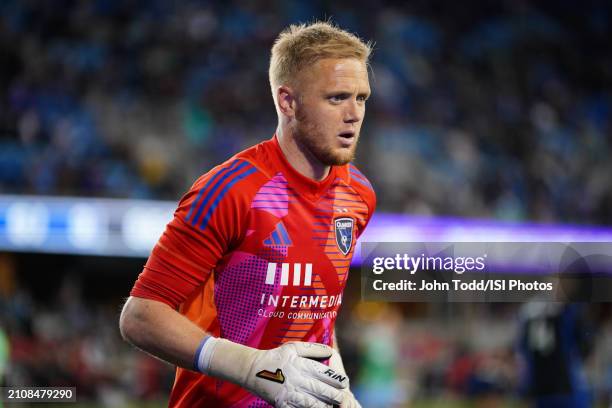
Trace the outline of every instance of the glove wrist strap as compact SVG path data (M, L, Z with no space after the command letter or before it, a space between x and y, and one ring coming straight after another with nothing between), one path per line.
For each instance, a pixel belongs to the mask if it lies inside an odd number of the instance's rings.
M219 340L213 336L207 335L202 340L194 356L194 370L208 375L213 353L217 345Z

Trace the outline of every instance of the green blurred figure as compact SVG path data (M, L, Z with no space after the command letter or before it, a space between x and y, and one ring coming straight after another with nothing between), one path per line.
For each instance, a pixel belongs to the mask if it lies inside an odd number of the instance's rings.
M4 377L5 371L8 365L9 355L9 342L7 337L3 330L2 326L0 326L0 386L2 386L4 382ZM0 408L4 405L0 399Z
M363 407L374 408L387 408L405 406L406 392L401 388L398 367L402 319L400 312L393 306L383 303L361 303L356 310L357 319L364 323L361 338L362 363L356 388L356 394Z

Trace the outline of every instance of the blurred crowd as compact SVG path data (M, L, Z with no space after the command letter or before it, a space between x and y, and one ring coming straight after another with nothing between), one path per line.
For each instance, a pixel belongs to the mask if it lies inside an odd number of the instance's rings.
M420 406L464 407L468 402L477 407L525 406L530 397L524 386L534 380L525 374L524 360L519 353L521 339L521 304L389 304L357 301L357 293L350 293L338 323L338 339L352 387L364 407L373 408ZM86 296L87 272L77 275L56 271L57 282L52 289L20 279L11 256L0 256L0 386L76 386L79 403L89 402L92 406L165 406L173 380L173 367L135 350L122 340L117 329L120 302L112 296L105 299L91 299ZM612 348L608 340L612 334L611 308L589 307L585 310L598 330L582 332L592 337L582 361L574 361L575 369L586 374L586 391L597 407L612 403ZM546 370L545 376L561 383L562 372ZM556 339L559 344L568 342L568 338ZM129 405L148 402L156 405ZM124 286L130 286L129 279L125 279Z
M0 301L0 321L5 321L0 326L1 338L4 334L9 347L3 382L6 386L75 387L78 401L96 401L106 406L125 406L130 401L160 400L166 398L172 383L173 368L143 353L134 352L121 338L117 329L117 312L115 306L86 304L72 293L73 289L65 286L61 295L51 304L34 299L30 292L22 290L10 298ZM71 300L66 299L66 295L71 296Z
M437 406L444 407L580 407L609 406L612 402L612 350L609 344L612 327L608 308L599 305L546 303L538 302L522 304L404 304L361 302L345 315L351 317L341 321L338 336L344 360L348 362L352 387L364 407L372 408ZM559 331L542 332L542 321L532 312L536 308L559 311L545 318L567 318L566 310L582 310L571 324L581 330L567 331L567 320ZM588 343L573 345L576 337L589 337ZM556 390L542 389L542 383ZM529 329L528 321L538 323ZM566 378L570 379L572 386L567 385ZM544 345L549 349L541 352Z
M376 186L381 210L422 214L440 214L503 219L612 224L611 135L612 92L611 5L600 1L401 2L351 1L269 1L61 0L45 3L33 0L6 0L0 3L0 168L0 192L177 199L197 176L244 147L272 136L276 121L267 76L269 50L277 33L289 23L327 17L364 38L376 40L371 79L374 94L368 106L358 163Z
M39 282L26 282L17 275L18 268L12 256L0 254L0 386L76 387L77 401L82 402L97 402L97 406L124 407L133 401L153 401L166 400L173 380L174 372L173 367L144 353L137 352L122 339L118 330L119 300L112 296L100 299L88 299L84 292L87 285L84 276L51 269L58 277L54 285L43 285Z

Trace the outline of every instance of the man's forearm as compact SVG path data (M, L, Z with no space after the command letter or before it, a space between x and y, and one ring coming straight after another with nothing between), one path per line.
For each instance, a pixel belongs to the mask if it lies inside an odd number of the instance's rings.
M323 407L331 405L341 405L344 400L344 390L348 385L348 379L338 375L328 367L316 361L329 358L333 353L332 349L322 344L298 342L287 343L273 350L259 350L223 339L207 338L206 332L164 303L135 297L130 297L124 306L120 320L120 326L123 337L136 346L157 357L184 368L191 369L237 384L275 406L283 407L294 406ZM272 378L269 375L281 376L282 381Z
M193 369L194 356L202 340L207 333L185 317L169 306L161 302L142 298L130 297L123 307L120 320L121 333L124 338L135 346L151 354L172 364L189 369Z

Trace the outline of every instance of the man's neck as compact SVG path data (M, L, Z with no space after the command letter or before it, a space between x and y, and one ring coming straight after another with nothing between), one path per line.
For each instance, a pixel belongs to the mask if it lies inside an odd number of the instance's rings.
M301 174L316 181L321 181L327 177L330 171L331 167L323 164L304 146L300 144L289 130L283 129L279 126L276 132L279 145L286 159L293 168Z

